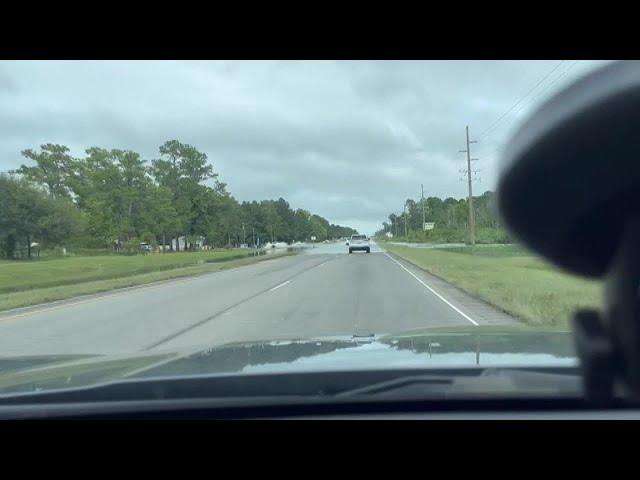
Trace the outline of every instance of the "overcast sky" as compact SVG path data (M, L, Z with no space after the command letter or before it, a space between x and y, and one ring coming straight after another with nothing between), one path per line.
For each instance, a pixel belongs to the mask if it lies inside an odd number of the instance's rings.
M110 61L104 62L0 61L0 172L15 168L25 161L19 151L46 143L66 144L77 157L93 146L136 150L149 160L158 156L158 146L168 139L179 139L205 152L235 198L241 201L283 197L295 208L305 208L335 223L352 226L371 235L392 210L399 213L406 198L419 198L421 182L427 196L466 197L466 184L460 181L459 170L464 168L465 126L469 125L472 138L480 138L472 153L480 160L473 166L481 170L474 194L495 188L499 150L524 116L553 92L604 62L594 61L386 61L328 62L270 61L242 62ZM502 118L492 130L480 135ZM524 96L521 103L505 115Z

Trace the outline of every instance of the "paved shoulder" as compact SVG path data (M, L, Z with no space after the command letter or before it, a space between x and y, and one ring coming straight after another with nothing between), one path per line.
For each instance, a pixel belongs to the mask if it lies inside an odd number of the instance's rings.
M431 293L440 297L442 301L448 304L459 312L468 320L470 324L483 325L501 325L517 323L517 320L507 313L467 293L448 282L432 274L394 254L385 251L387 257L414 278L417 282L421 282Z

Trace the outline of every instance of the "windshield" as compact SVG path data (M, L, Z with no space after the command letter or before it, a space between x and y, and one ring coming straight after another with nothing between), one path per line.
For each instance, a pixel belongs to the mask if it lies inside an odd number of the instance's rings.
M606 62L553 60L525 61L0 61L0 249L0 395L17 385L51 389L121 378L140 371L176 374L308 371L575 364L568 320L576 307L600 307L600 283L566 274L522 247L503 225L496 209L496 186L502 147L519 125L552 94ZM106 378L102 362L118 360ZM67 365L64 376L51 365Z

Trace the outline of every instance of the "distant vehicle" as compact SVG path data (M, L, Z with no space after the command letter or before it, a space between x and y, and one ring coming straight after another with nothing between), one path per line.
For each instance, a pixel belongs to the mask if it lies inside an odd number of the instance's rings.
M288 247L289 245L285 242L278 242L270 243L272 242L268 242L263 245L264 248L269 249L283 249Z
M349 255L354 251L366 251L366 253L370 253L369 238L364 235L352 235L350 241L348 242L349 250Z
M140 243L140 250L143 252L151 252L152 250L152 246L148 243Z

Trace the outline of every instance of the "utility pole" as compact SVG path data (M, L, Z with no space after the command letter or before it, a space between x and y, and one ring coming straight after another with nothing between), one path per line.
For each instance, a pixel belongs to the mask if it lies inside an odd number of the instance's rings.
M408 236L407 229L407 221L406 206L406 202L405 205L403 207L403 214L405 218L405 241L407 238L407 234Z
M423 235L425 232L424 228L425 224L425 216L424 197L424 191L423 184L421 184L421 193L422 213L422 225Z
M470 144L478 142L474 141L469 141L469 128L470 127L466 126L466 150L462 150L459 152L467 154L467 169L466 169L468 184L468 194L469 218L470 242L472 246L475 245L475 219L473 205L472 180L471 175L472 172L471 167L471 162L478 159L471 159Z
M245 231L245 225L246 224L242 223L243 237L243 246L246 242Z

